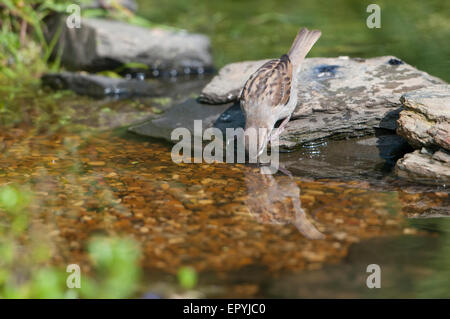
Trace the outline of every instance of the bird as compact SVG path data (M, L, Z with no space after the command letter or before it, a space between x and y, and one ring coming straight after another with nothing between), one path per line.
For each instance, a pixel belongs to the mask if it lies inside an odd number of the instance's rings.
M245 118L245 122L244 135L246 139L245 144L245 148L247 152L253 147L257 152L256 158L260 156L270 141L278 137L283 131L286 125L289 121L297 105L298 99L298 74L301 68L301 64L308 53L321 35L321 31L302 28L298 33L290 49L287 54L283 54L280 58L270 60L257 69L247 80L239 96L240 105ZM250 145L256 140L252 140L248 137L252 130L257 132L256 145ZM274 128L275 124L281 119L284 119L278 128Z

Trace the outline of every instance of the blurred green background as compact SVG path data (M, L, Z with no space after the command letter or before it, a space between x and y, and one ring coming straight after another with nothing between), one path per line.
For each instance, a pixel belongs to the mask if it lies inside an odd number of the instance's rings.
M450 1L440 0L406 0L386 1L337 0L331 1L317 0L176 0L138 0L139 14L156 23L162 23L209 35L211 39L216 66L220 67L227 63L244 60L277 57L286 52L300 27L316 28L322 30L323 35L309 55L330 57L344 55L363 57L386 55L394 55L410 64L448 81L450 80ZM370 14L365 11L370 3L377 3L381 8L381 29L369 29L366 25L366 19Z

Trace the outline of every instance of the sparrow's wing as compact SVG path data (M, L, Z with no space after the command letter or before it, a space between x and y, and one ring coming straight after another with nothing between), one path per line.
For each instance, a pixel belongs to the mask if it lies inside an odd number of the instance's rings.
M260 105L273 106L284 105L288 103L291 91L292 75L292 63L287 55L283 55L278 59L274 59L269 61L259 68L256 72L251 75L244 86L241 95L241 99L244 103L246 107L256 107Z

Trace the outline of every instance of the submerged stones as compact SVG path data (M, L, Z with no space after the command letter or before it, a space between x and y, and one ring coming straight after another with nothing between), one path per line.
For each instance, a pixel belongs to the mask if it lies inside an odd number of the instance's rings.
M415 148L420 149L408 154L402 159L397 162L396 171L399 176L407 177L416 180L428 182L450 183L450 85L441 85L413 91L405 94L400 98L403 106L398 122L398 126L397 133L401 135Z

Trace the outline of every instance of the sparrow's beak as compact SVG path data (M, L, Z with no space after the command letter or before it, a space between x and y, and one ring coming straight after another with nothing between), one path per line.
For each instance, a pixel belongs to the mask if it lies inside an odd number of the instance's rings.
M249 156L249 160L255 160L261 156L268 144L270 135L272 130L265 129L265 128L256 130L258 129L250 128L252 129L246 129L245 140L245 148ZM254 130L251 132L250 134L250 130Z
M264 132L261 138L262 139L258 139L258 157L261 156L261 155L266 147L267 147L267 145L270 140L270 138L271 132L267 132L267 130L265 134Z

